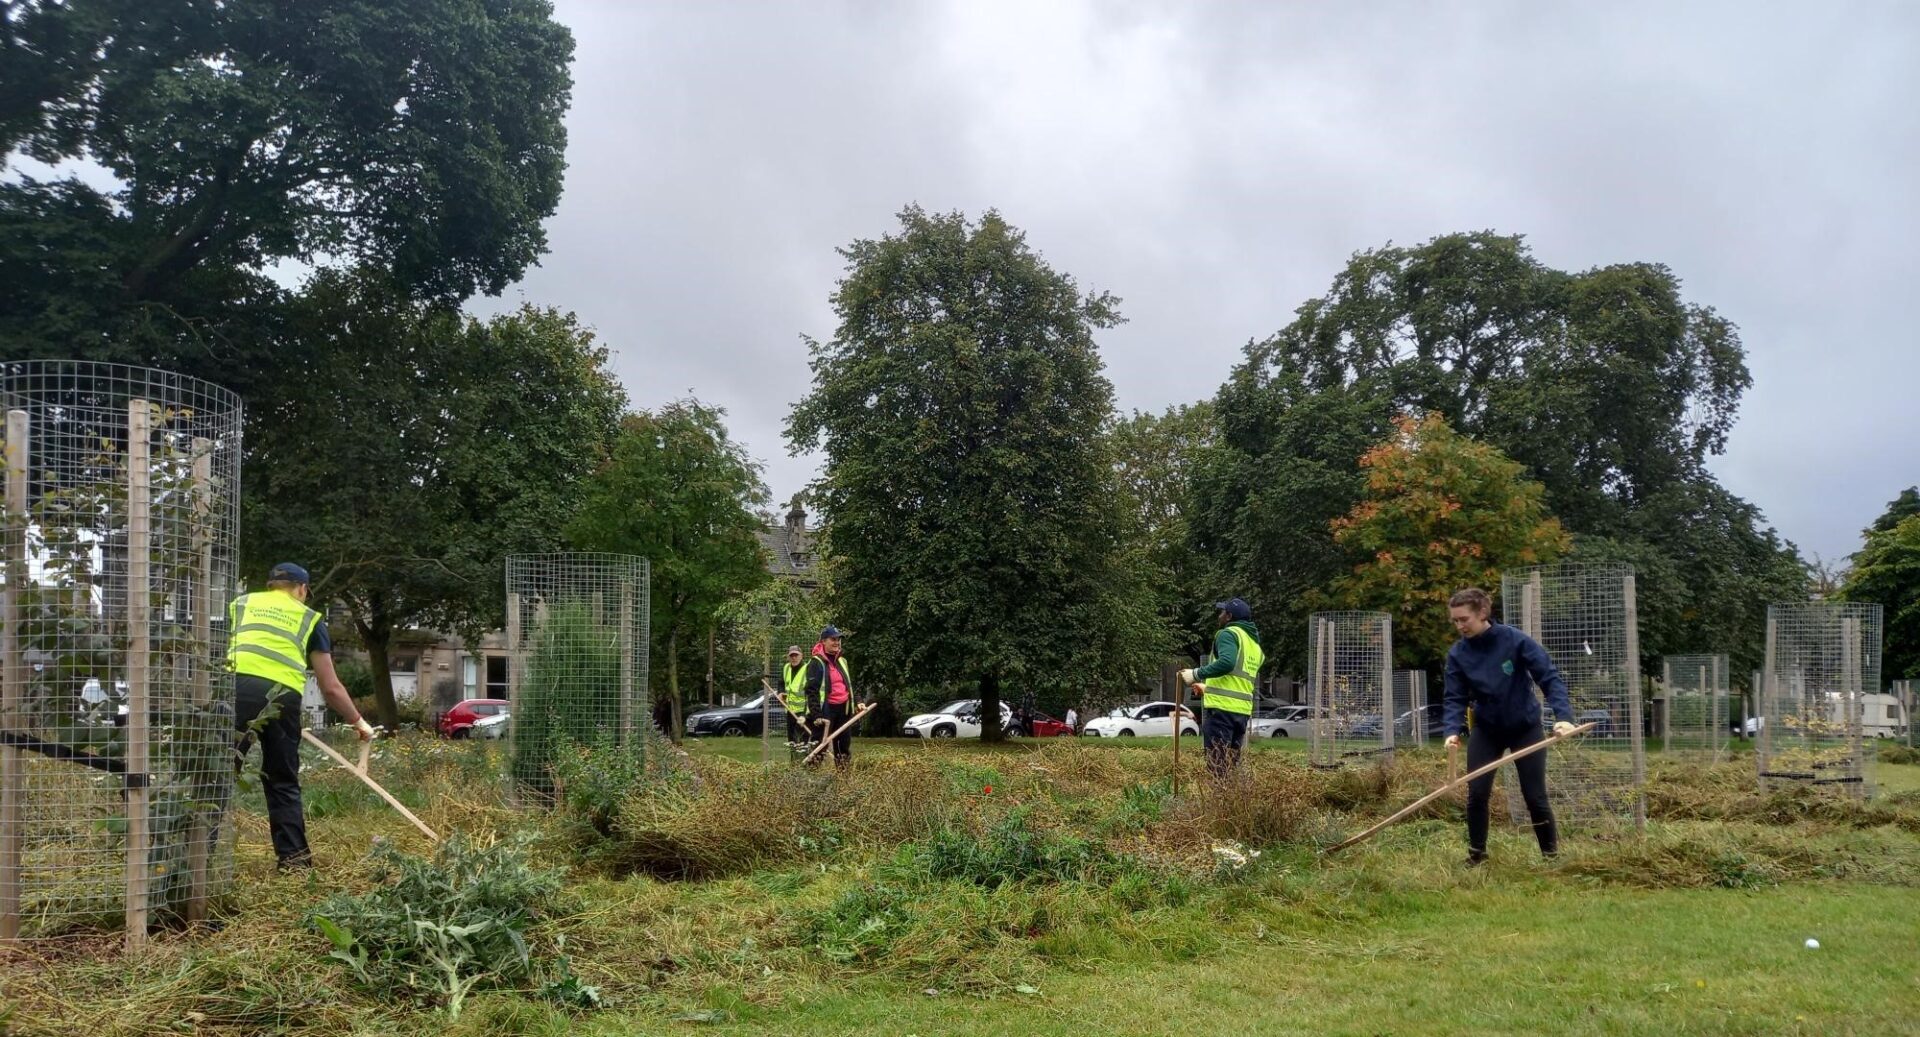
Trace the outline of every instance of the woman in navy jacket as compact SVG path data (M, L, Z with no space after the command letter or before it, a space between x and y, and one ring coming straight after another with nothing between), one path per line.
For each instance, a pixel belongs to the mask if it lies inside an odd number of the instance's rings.
M1507 751L1520 749L1543 740L1541 701L1534 691L1536 683L1559 721L1553 726L1556 735L1573 730L1573 714L1567 687L1543 647L1516 628L1490 621L1491 599L1484 590L1468 587L1450 597L1450 619L1461 637L1448 652L1445 672L1443 726L1449 750L1459 745L1469 704L1473 710L1473 727L1468 741L1467 764L1469 771L1497 760ZM1542 855L1550 859L1557 854L1557 829L1548 798L1546 779L1546 750L1513 761ZM1492 771L1469 782L1467 804L1469 850L1468 866L1476 866L1486 858L1490 795L1495 775Z

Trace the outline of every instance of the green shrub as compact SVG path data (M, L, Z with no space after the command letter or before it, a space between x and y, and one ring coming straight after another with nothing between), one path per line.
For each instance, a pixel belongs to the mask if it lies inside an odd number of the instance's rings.
M1877 757L1879 762L1891 764L1920 764L1920 749L1891 740L1878 742Z
M958 879L992 889L1014 882L1101 882L1123 872L1123 861L1100 843L1070 835L1032 831L1027 825L1028 808L1016 809L979 837L961 830L945 829L908 851L914 866L924 875L935 880Z
M590 609L582 604L552 604L536 626L513 714L511 775L518 788L547 799L555 794L554 759L569 745L592 745L617 724L621 681L620 637L611 626L596 621ZM645 725L646 718L635 716L635 725Z
M311 912L310 921L334 946L329 957L347 967L357 980L376 995L442 1004L456 1017L468 993L481 984L523 984L545 971L558 972L550 986L577 1004L590 998L572 983L563 958L545 970L535 962L528 939L528 928L553 909L562 884L558 873L533 868L528 861L529 836L479 848L457 834L440 845L430 859L402 853L383 841L371 853L375 888L364 894L337 894Z

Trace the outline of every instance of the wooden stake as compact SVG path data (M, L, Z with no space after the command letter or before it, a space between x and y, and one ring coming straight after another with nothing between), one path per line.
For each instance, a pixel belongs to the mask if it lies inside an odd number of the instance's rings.
M1443 795L1481 775L1493 771L1503 764L1544 750L1557 742L1583 734L1597 726L1597 722L1589 722L1564 735L1554 735L1517 751L1510 752L1499 759L1472 770L1460 777L1452 780L1368 829L1342 842L1323 850L1322 855L1331 854L1364 841L1378 832L1410 815Z
M194 648L188 660L192 701L196 710L205 711L212 703L212 645L211 632L212 584L212 442L204 437L192 441L192 538L196 563L190 603ZM208 883L210 825L206 812L197 805L192 808L188 837L189 888L183 911L185 922L198 922L205 918Z
M26 670L21 628L28 571L25 546L29 521L27 500L30 417L26 410L11 410L6 415L5 468L5 515L6 535L4 539L5 595L0 601L0 725L11 731L24 727L20 714ZM21 808L25 779L23 749L12 746L0 747L0 942L19 939L23 839Z
M1172 719L1174 736L1172 761L1171 794L1177 797L1179 790L1180 762L1180 726L1182 718L1182 704L1186 690L1185 684L1176 677L1176 687L1173 700L1174 704Z
M623 746L632 746L635 740L634 721L635 692L633 620L634 604L634 590L631 583L622 581L619 613L617 618L620 659L619 740Z
M803 765L809 764L831 745L834 738L849 729L868 713L875 708L876 703L869 703L863 706L838 728L832 728L824 735L820 744L813 749L803 761Z
M128 403L128 441L127 562L125 604L128 641L126 664L129 715L126 730L127 742L125 784L126 832L125 905L126 947L133 952L145 944L149 915L150 712L151 708L149 683L151 502L150 497L150 402L137 398Z
M409 821L431 841L438 844L440 837L408 808L394 797L368 773L367 768L371 747L371 741L361 742L361 763L357 766L351 763L341 754L308 730L302 730L303 739L318 748L375 792L391 807Z

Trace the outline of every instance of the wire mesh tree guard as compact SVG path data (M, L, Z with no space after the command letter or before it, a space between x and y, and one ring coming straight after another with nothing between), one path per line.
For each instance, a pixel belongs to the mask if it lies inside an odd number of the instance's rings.
M1336 611L1315 613L1309 617L1309 701L1313 706L1309 758L1313 766L1329 768L1386 755L1393 750L1392 618L1385 612Z
M195 921L232 880L231 826L221 824L234 792L232 692L225 665L225 610L235 584L242 405L234 393L195 379L146 368L78 361L19 361L0 364L0 412L5 414L5 497L0 522L0 834L0 938L35 937L119 914L130 947L143 943L150 923L167 915Z
M523 799L549 800L555 792L555 755L585 747L618 747L644 754L652 740L647 691L649 653L649 565L642 557L605 553L552 553L509 557L506 568L511 793Z
M1663 753L1714 763L1722 762L1726 758L1732 718L1728 656L1724 654L1666 656L1662 661L1663 686L1666 692L1666 712L1661 741Z
M1808 784L1841 792L1849 798L1866 798L1861 712L1864 695L1880 688L1882 607L1873 603L1810 602L1769 605L1765 663L1758 692L1756 758L1761 791L1797 784Z
M1524 631L1546 650L1568 687L1576 724L1596 723L1595 729L1577 742L1551 749L1549 791L1556 818L1565 827L1622 822L1644 829L1646 770L1635 578L1631 565L1545 566L1502 575L1503 621ZM1502 771L1507 787L1510 818L1524 824L1527 813L1517 783Z

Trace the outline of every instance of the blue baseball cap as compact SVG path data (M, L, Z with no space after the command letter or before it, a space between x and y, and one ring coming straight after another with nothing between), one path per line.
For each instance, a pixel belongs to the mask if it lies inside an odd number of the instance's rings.
M1214 606L1216 610L1227 613L1231 619L1245 621L1251 619L1251 609L1243 599L1236 597L1223 601L1215 602Z
M271 570L268 577L270 582L290 582L304 585L310 583L308 571L295 563L284 562L275 565Z
M842 633L836 626L830 625L822 630L819 639L823 641L828 639L844 637Z

